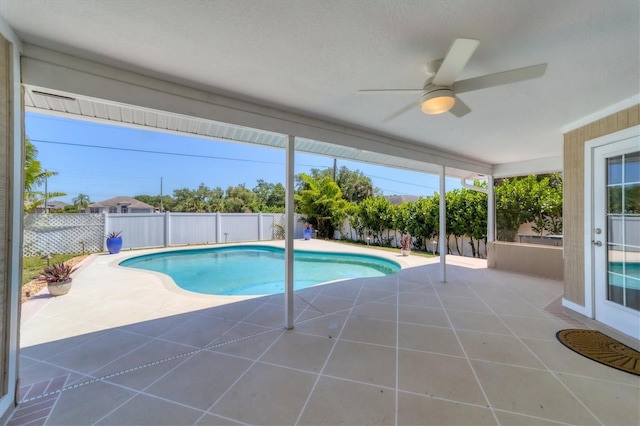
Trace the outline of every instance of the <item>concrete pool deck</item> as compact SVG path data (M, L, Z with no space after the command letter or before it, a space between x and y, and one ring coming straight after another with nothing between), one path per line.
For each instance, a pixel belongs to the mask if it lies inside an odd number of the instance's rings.
M23 305L21 323L21 348L84 334L136 323L140 321L151 320L250 299L257 296L222 296L198 294L181 289L166 274L120 267L119 263L126 259L152 253L211 247L217 247L211 245L123 251L115 255L95 254L85 260L74 275L72 290L65 297L51 298L46 289ZM398 253L334 243L316 239L310 240L296 240L294 244L295 249L366 254L377 256L392 260L407 268L440 262L438 257L430 258L419 256L402 256ZM217 246L246 245L259 245L284 247L284 241L263 241L258 242L221 245ZM471 264L475 259L459 258ZM281 296L273 295L274 299L285 299Z
M487 269L485 260L448 256L447 283L439 283L439 258L401 257L394 253L315 240L296 242L296 248L362 253L394 258L407 268L392 276L349 280L297 291L294 304L296 319L294 330L284 330L283 295L259 297L195 295L172 287L152 273L116 267L127 256L152 252L147 250L91 257L77 272L70 294L58 298L40 297L23 304L20 359L21 404L7 424L282 424L636 424L640 423L640 378L590 361L563 347L555 338L555 331L582 325L547 309L556 303L563 292L563 283Z

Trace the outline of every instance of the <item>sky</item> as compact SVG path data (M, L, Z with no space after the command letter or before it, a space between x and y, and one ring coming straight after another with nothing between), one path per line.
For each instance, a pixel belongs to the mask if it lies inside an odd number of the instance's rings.
M226 188L244 183L248 189L254 188L260 178L269 183L285 183L285 150L176 134L27 112L25 116L26 134L38 150L38 159L44 168L58 173L47 180L48 191L63 192L68 195L54 199L69 203L81 193L89 196L92 203L119 196L156 195L161 193L172 195L174 190L184 188L195 189L202 183L209 187ZM407 195L430 196L439 191L439 177L434 175L338 159L336 165L363 172L384 195ZM295 155L295 173L308 172L313 168L333 168L333 158L299 153ZM446 178L446 191L461 188L459 179Z

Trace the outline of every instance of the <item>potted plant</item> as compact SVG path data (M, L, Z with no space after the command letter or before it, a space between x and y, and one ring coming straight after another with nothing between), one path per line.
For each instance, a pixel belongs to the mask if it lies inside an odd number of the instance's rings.
M57 296L67 294L70 290L72 281L71 274L78 269L62 262L57 264L50 265L43 269L42 277L47 283L49 293L53 296Z
M402 235L400 239L400 244L401 252L402 256L409 256L411 251L411 243L412 243L410 235Z
M121 235L122 231L116 232L110 232L106 237L106 245L108 250L110 254L115 254L119 253L122 247L122 239Z

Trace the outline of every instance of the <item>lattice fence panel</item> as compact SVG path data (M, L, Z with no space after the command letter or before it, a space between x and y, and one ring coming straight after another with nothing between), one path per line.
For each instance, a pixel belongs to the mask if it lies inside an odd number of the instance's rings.
M26 214L24 220L24 239L23 256L34 256L47 254L76 253L104 251L105 231L104 215L100 214Z

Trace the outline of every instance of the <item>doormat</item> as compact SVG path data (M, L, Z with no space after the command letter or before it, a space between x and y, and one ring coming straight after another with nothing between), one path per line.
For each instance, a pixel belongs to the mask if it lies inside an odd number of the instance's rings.
M556 332L556 336L559 341L568 348L581 355L600 363L625 372L640 376L640 352L637 351L605 335L598 331L581 329L567 329Z

